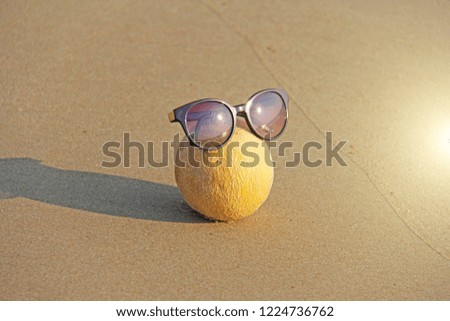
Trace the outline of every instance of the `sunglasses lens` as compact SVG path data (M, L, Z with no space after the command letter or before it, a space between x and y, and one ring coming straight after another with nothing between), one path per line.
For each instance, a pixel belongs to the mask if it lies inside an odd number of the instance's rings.
M282 131L285 126L287 118L287 110L284 102L280 95L274 92L264 92L255 97L253 100L249 110L249 115L253 128L258 135L266 139L272 138L278 136Z
M192 106L188 111L186 115L186 123L188 134L192 140L196 142L199 146L207 148L213 148L221 145L230 137L233 126L233 117L231 111L226 106L219 102L204 102Z

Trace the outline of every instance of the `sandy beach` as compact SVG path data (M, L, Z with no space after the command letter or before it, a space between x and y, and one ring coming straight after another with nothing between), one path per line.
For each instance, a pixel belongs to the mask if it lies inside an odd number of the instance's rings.
M450 300L450 1L396 1L139 1L1 1L0 13L0 300ZM136 148L132 150L129 166L104 167L103 144L113 141L123 144L124 132L134 141L155 143L155 160L164 156L159 144L183 133L180 126L168 123L167 114L174 108L203 97L216 97L237 105L244 102L252 93L265 88L284 88L290 95L288 127L279 140L294 143L284 156L272 154L278 163L269 200L252 216L232 223L212 222L200 217L185 204L175 182L172 149L167 167L157 167L139 166ZM313 141L326 145L326 132L332 132L334 144L345 141L341 154L347 165L308 167L303 164L288 169L284 165L305 143ZM324 159L324 148L309 155L313 159Z

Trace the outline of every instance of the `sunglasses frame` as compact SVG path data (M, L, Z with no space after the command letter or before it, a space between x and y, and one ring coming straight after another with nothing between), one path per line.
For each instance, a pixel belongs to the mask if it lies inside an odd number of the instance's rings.
M171 123L175 122L179 122L191 144L204 150L210 150L219 149L229 141L233 135L235 131L238 115L244 118L249 128L254 135L264 140L269 141L277 138L283 133L286 127L288 119L288 105L289 101L288 94L284 90L272 88L268 88L255 93L248 99L246 103L233 106L222 100L211 98L206 98L194 101L176 108L167 115ZM224 105L230 112L232 116L232 129L229 137L224 142L217 146L207 147L199 145L190 136L186 125L187 123L187 115L189 110L193 107L203 102L215 102ZM253 124L249 116L249 110L255 99L260 95L267 92L273 92L281 97L286 113L285 122L283 127L277 135L269 138L261 137L254 129Z

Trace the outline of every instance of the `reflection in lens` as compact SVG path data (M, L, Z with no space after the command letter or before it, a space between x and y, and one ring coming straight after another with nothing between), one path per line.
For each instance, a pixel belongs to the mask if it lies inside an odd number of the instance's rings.
M222 145L231 135L233 124L233 119L231 111L224 105L218 102L204 102L193 106L188 111L186 117L186 124L188 133L191 139L196 142L199 146L207 148L213 148Z
M249 110L249 116L254 130L259 136L268 139L278 136L282 131L286 122L287 112L286 107L281 96L274 92L263 92L254 98Z

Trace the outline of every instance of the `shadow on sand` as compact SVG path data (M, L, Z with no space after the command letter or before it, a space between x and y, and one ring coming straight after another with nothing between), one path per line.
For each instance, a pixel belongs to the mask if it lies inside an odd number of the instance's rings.
M157 221L172 222L208 223L208 221L202 218L184 204L181 195L176 187L152 182L117 176L88 172L64 170L43 165L39 161L28 158L5 158L0 160L0 199L16 197L22 197L51 204L77 209L117 216L145 219Z

